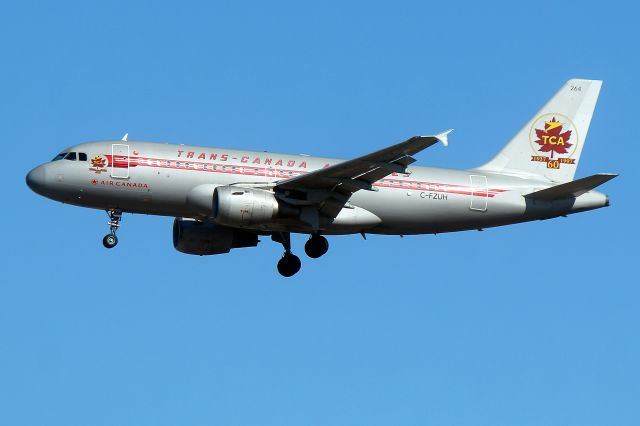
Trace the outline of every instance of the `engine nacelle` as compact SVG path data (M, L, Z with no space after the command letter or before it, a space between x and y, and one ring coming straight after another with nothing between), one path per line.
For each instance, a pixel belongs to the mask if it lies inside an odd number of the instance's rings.
M227 253L233 248L254 247L258 245L258 236L252 233L215 224L197 221L193 219L185 218L175 218L173 226L173 240L174 248L183 253L197 255L211 255Z
M218 223L224 225L237 227L257 225L269 223L275 218L288 217L295 217L299 214L299 210L277 200L273 193L265 190L246 188L235 186L222 186L215 188L213 195L213 219Z

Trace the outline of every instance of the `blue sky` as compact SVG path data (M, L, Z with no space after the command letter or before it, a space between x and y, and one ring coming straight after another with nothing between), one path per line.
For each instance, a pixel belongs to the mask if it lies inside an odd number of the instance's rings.
M637 257L638 103L637 10L629 2L528 4L428 2L124 2L16 2L3 4L0 19L2 62L0 74L4 164L0 171L4 189L0 298L0 424L15 425L300 425L406 424L469 425L636 425L640 423L640 307L636 268ZM171 247L171 218L125 215L118 248L107 252L100 243L107 229L105 213L62 205L34 195L23 182L26 172L67 146L86 140L118 138L128 131L133 139L311 154L350 158L417 135L455 128L447 148L436 146L419 155L419 164L457 168L473 167L489 159L566 80L574 76L605 80L577 176L614 171L622 175L605 186L613 207L554 220L460 234L408 237L335 237L325 258L304 261L300 275L285 281L274 270L282 249L267 239L256 248L210 258L181 255ZM299 253L305 238L293 239Z

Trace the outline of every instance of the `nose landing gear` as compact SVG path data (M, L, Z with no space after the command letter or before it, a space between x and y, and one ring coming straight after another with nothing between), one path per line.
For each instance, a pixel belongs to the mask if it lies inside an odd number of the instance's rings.
M110 219L108 223L110 227L110 233L104 236L103 240L102 240L104 247L110 249L116 246L118 242L118 239L116 235L116 232L119 227L122 216L122 211L120 210L113 209L107 211Z
M106 234L102 240L104 247L109 249L112 248L116 246L118 242L117 236L114 234Z

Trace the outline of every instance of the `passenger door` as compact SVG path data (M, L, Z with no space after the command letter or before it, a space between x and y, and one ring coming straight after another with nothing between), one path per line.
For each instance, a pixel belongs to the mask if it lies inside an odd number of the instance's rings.
M129 152L129 145L125 144L112 144L111 177L116 178L125 179L129 179L129 169L130 165Z
M483 212L487 210L488 204L488 187L487 180L486 176L480 175L469 175L470 179L472 191L470 205L470 210L475 211Z

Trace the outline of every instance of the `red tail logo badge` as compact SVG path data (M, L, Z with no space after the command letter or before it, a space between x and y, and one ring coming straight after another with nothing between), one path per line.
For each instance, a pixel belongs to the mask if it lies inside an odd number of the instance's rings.
M538 162L545 162L548 169L559 169L561 164L571 164L575 165L575 159L571 158L577 147L578 141L577 132L574 125L571 120L560 114L554 113L544 115L535 120L531 128L530 135L531 146L535 154L531 156L531 161Z

